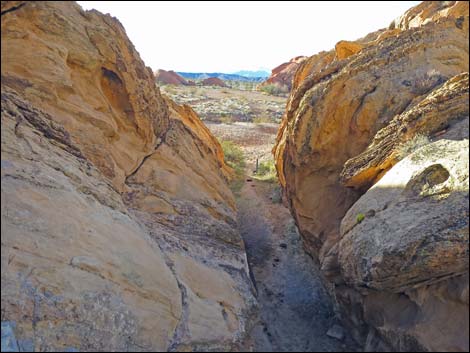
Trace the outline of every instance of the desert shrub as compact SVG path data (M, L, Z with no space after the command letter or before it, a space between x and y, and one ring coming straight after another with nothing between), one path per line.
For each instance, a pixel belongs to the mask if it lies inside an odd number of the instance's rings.
M260 87L261 91L271 95L282 96L287 95L289 91L288 87L286 85L274 84L267 84L269 85L264 85Z
M225 163L233 169L235 173L235 176L231 184L232 191L237 192L240 190L243 184L246 163L245 162L244 154L240 147L231 141L225 140L220 142L224 153L224 157Z
M265 175L269 173L275 172L275 169L274 162L270 160L268 161L260 162L259 165L257 173L259 175Z
M166 94L173 95L177 94L177 93L173 85L170 85L168 84L163 87L162 88Z
M277 175L275 165L273 160L269 160L267 161L263 161L259 163L258 168L256 172L256 179L264 181L272 182L276 182L277 180Z
M252 122L256 124L267 123L271 123L272 121L269 117L268 115L264 114L263 115L253 118Z
M232 124L234 121L233 117L231 115L223 114L222 114L219 119L220 122L226 124Z
M404 142L397 147L396 150L397 157L400 161L406 157L418 149L430 143L430 141L428 137L422 134L416 134L414 137L409 140Z

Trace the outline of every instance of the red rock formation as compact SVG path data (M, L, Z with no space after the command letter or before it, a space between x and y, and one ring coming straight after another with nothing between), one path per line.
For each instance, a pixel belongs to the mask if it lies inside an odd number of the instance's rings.
M271 84L275 84L283 86L287 86L289 90L292 88L292 83L293 77L302 62L309 58L305 56L298 56L293 58L288 62L284 63L273 69L271 74L269 78L261 84L261 86Z
M204 79L202 82L203 85L208 86L212 86L227 87L227 86L224 82L224 81L216 77L209 77L211 78Z
M189 83L182 77L175 72L171 70L167 71L160 69L155 72L155 78L157 83L162 84L183 85L189 85Z

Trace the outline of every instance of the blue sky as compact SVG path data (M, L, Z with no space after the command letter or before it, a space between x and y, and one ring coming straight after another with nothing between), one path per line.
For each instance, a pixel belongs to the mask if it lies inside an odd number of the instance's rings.
M127 33L147 65L155 70L159 68L169 70L195 72L232 72L245 69L250 70L264 69L268 71L295 56L302 55L312 55L323 50L329 50L340 40L354 40L380 28L388 27L391 21L420 1L384 1L330 2L326 1L304 2L196 2L84 1L78 1L85 10L93 8L117 17L125 27Z

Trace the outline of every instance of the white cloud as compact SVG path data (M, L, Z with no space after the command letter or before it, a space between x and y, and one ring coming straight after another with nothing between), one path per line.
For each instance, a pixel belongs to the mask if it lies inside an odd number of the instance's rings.
M297 55L311 55L323 50L330 50L338 40L354 40L380 28L387 27L392 20L419 2L410 1L306 2L193 2L93 1L78 1L85 10L93 8L117 17L125 27L128 35L141 55L146 64L154 69L160 68L180 71L207 72L214 71L229 72L245 69L272 68Z

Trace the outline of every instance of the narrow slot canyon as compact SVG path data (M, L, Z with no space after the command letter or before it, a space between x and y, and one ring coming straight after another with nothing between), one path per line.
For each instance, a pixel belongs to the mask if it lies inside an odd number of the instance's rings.
M1 1L1 352L146 352L469 352L469 1L346 2L326 4L283 1L261 6L251 2L174 2Z

